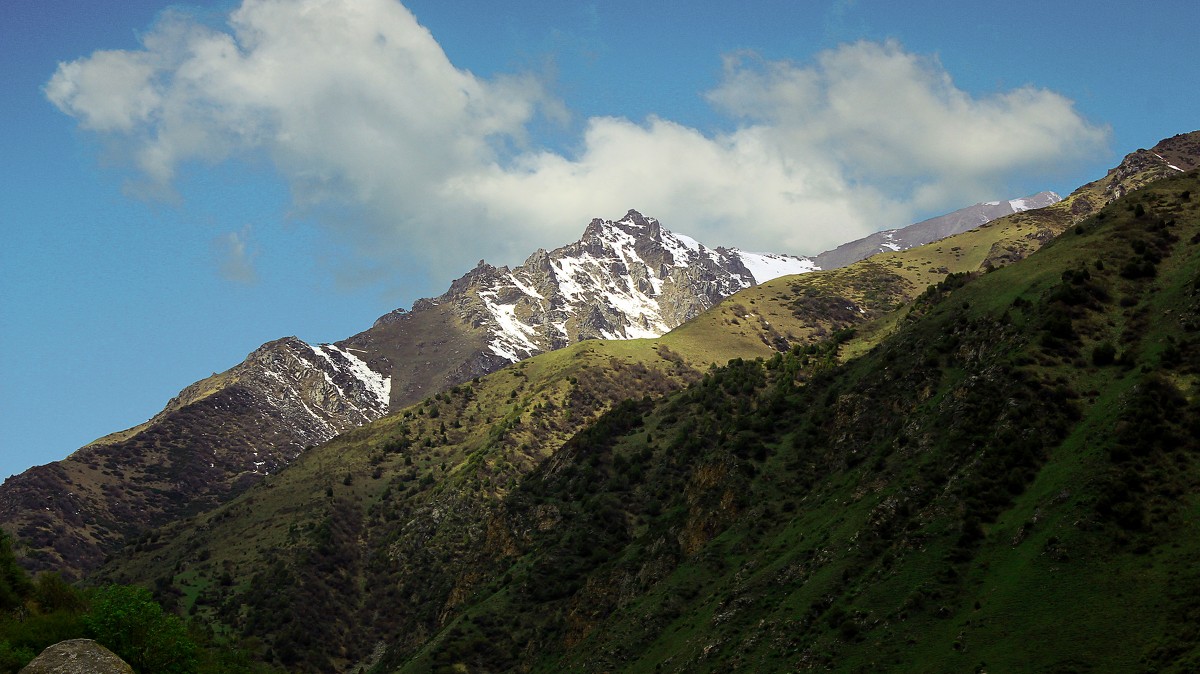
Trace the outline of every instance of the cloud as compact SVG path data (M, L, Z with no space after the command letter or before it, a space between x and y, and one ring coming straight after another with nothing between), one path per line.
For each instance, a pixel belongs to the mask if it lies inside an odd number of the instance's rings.
M860 42L820 53L814 66L802 67L787 62L761 62L752 55L726 56L724 81L707 96L715 106L766 134L792 157L817 152L834 161L850 184L869 184L885 189L916 209L943 207L956 194L978 194L1015 173L1052 168L1090 155L1105 146L1109 130L1089 124L1079 116L1070 100L1054 92L1028 86L978 99L957 88L949 75L935 59L907 53L896 43Z
M258 255L257 249L249 245L250 227L246 226L241 232L227 232L214 239L213 244L214 249L219 259L220 274L222 278L239 284L252 285L258 281L258 275L255 266L255 260Z
M880 228L905 224L919 213L1007 195L994 193L1011 176L1088 156L1104 148L1108 131L1087 123L1061 95L1031 86L977 98L957 88L937 60L908 53L898 44L861 42L822 52L807 64L765 61L750 53L726 56L723 79L706 99L732 122L727 132L706 132L657 117L636 121L617 116L588 119L573 154L542 148L528 133L538 118L561 119L565 109L536 78L519 74L485 79L453 66L432 35L394 0L246 0L219 30L177 13L167 14L144 37L141 51L102 51L60 67L44 89L50 100L86 128L121 144L151 188L169 188L181 164L216 161L240 154L264 154L289 182L298 205L375 262L422 257L449 276L483 257L510 264L537 247L552 247L574 239L588 219L636 208L713 245L736 245L750 249L813 253Z

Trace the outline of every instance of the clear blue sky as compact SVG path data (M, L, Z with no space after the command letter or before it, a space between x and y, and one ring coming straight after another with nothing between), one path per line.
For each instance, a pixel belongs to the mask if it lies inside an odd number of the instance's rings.
M266 340L294 334L313 343L345 339L388 311L439 292L478 259L513 265L534 249L573 241L591 217L615 217L634 207L710 244L810 254L873 230L901 225L979 201L1052 189L1062 193L1099 176L1127 152L1200 127L1200 3L1115 3L822 1L818 2L563 2L328 0L168 3L149 1L6 0L0 7L0 423L0 477L62 457L94 438L144 421L191 381L230 367Z

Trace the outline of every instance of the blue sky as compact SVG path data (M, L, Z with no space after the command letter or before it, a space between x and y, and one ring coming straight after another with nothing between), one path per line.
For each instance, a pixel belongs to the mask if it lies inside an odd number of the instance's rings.
M168 3L144 1L7 0L0 8L0 316L0 476L63 457L90 440L146 420L186 384L234 365L264 341L293 334L314 343L345 339L388 311L437 293L479 259L514 265L537 247L552 248L575 239L591 217L615 217L634 207L709 244L812 254L846 240L981 201L1052 189L1064 194L1103 173L1125 153L1200 127L1196 3L976 3L853 1L797 2L505 2L474 0L322 0Z

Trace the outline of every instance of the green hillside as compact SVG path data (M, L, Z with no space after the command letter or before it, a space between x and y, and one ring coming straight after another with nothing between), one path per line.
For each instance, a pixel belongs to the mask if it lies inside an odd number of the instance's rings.
M225 506L152 532L112 560L97 578L153 586L160 601L266 660L296 671L590 671L974 670L1119 671L1180 668L1194 649L1196 577L1187 566L1195 543L1196 327L1200 325L1200 224L1195 173L1136 192L1075 226L1071 204L1012 217L930 246L875 258L840 270L786 278L743 292L658 341L590 342L535 358L445 392L315 449Z
M920 297L894 335L848 365L831 368L819 349L797 349L769 360L734 362L660 404L629 402L571 442L504 501L504 530L526 533L517 549L501 551L497 571L422 649L395 646L377 671L787 671L830 668L840 671L1195 671L1200 664L1200 574L1197 570L1200 409L1195 386L1200 367L1200 210L1190 194L1200 194L1195 173L1122 199L1020 264L981 275L952 277Z
M880 317L882 326L895 325L890 313L917 294L915 283L871 260L845 268L782 279L734 296L684 328L656 340L592 341L540 356L426 399L421 403L307 452L282 472L225 506L142 536L96 577L154 586L164 604L218 626L227 636L250 635L262 639L261 655L272 661L319 670L347 666L368 656L373 645L405 633L414 648L445 623L482 583L504 570L496 549L519 551L525 534L495 528L500 512L524 478L576 434L623 400L661 397L699 379L710 367L736 358L750 359L853 334L850 329ZM1031 231L1044 233L1038 243L1067 227L1069 213L1051 211L999 222L985 232L960 235L994 244L1025 241ZM945 279L950 269L928 262L940 249L901 252L895 259L922 268L931 280ZM832 363L838 350L822 347L822 360ZM962 249L949 239L937 245ZM405 609L390 608L404 599Z

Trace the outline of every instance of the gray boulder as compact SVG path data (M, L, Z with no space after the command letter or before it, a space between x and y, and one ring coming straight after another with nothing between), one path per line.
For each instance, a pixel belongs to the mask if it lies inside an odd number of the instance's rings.
M134 674L132 667L105 647L90 639L74 639L58 643L47 648L24 668L18 674Z

